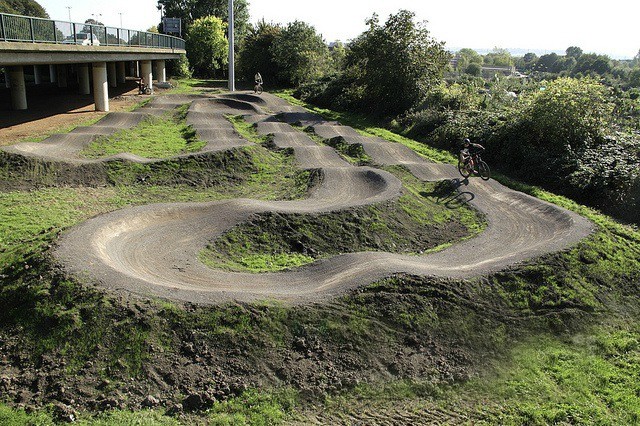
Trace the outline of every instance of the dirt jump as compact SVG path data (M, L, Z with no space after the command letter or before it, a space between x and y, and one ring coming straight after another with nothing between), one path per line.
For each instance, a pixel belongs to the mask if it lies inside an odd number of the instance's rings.
M110 114L95 125L63 135L55 135L40 143L25 143L2 148L11 153L73 163L104 161L80 158L78 154L95 136L134 126L147 114L158 114L186 102L190 103L187 120L206 143L204 151L219 151L250 144L237 134L224 114L242 114L246 120L256 124L259 134L272 134L277 147L293 149L297 166L304 169L320 169L321 177L305 199L293 201L265 201L237 199L204 203L156 204L124 209L90 219L66 231L59 240L53 254L64 271L83 280L112 290L201 304L213 304L229 301L279 300L295 304L322 301L397 273L445 277L466 278L491 273L545 254L567 249L591 233L593 224L575 213L508 188L493 180L462 179L453 165L431 163L403 145L360 135L353 129L322 118L266 93L260 96L248 94L230 94L213 97L189 96L160 96L137 112ZM403 193L402 183L390 173L373 167L357 167L343 160L333 148L319 145L288 122L313 128L316 134L325 139L341 136L347 144L359 144L376 165L402 165L423 181L450 180L457 188L457 195L485 214L488 226L480 235L438 252L424 255L404 255L381 252L362 252L339 255L301 267L277 273L238 273L209 268L198 260L198 255L209 243L254 214L264 212L315 214L393 200ZM123 153L116 157L135 162L157 161Z

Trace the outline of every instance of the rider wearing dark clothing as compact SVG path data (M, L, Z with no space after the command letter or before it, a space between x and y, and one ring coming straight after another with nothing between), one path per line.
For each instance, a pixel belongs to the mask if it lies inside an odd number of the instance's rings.
M481 153L486 149L482 145L470 142L470 141L467 137L463 142L463 147L460 152L460 160L464 162L465 164L469 162L470 158L476 154Z

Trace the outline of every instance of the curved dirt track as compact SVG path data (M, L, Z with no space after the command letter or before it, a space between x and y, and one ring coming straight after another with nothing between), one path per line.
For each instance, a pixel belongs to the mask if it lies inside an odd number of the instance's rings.
M349 127L329 122L267 94L257 97L246 93L208 98L192 98L187 120L208 143L205 150L220 150L248 144L235 133L223 114L242 114L256 124L259 133L273 133L276 146L293 149L300 168L321 169L322 179L305 200L295 201L262 201L239 199L207 203L157 204L125 209L93 218L67 231L60 240L54 254L67 272L111 289L189 302L209 304L232 300L276 299L296 303L319 301L397 273L463 278L492 272L531 258L570 247L592 231L591 223L580 216L551 204L509 189L492 180L485 182L479 179L459 180L456 167L428 162L404 146L379 139L363 137ZM451 179L459 184L459 194L486 215L488 227L481 235L437 253L420 256L412 256L375 252L350 253L318 261L310 265L286 272L258 274L228 272L210 269L198 261L198 254L210 242L254 213L265 212L320 213L395 199L401 194L402 183L392 175L376 168L351 166L327 146L319 146L306 135L280 120L310 126L323 138L342 136L347 143L359 143L376 164L400 164L422 180ZM45 142L41 151L32 146L18 145L8 149L28 155L55 156L54 142ZM84 161L67 148L70 143L60 145L66 161ZM114 117L104 123L119 122L126 126L138 119L134 113L130 118ZM172 104L172 100L160 98L155 107ZM131 161L152 161L139 159L125 155ZM100 122L96 127L96 134L101 133Z

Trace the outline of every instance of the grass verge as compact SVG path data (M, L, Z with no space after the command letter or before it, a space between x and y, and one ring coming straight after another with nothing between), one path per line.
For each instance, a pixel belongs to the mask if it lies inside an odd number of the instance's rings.
M186 124L186 117L190 104L185 104L161 116L149 116L133 128L120 130L111 135L100 137L91 142L80 154L88 158L101 158L127 152L147 158L167 158L182 154L199 151L207 144L198 139L195 131L191 126Z

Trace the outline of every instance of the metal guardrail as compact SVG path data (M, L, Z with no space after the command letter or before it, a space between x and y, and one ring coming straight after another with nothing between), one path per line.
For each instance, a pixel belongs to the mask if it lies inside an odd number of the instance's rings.
M175 49L185 49L185 41L177 37L161 34L90 24L86 24L7 14L0 14L0 41L85 45L148 47Z

